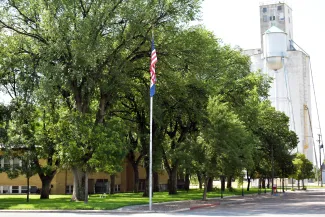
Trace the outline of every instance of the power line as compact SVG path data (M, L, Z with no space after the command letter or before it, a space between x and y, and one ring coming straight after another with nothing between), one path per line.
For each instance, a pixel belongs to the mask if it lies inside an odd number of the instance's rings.
M310 70L312 83L314 96L315 100L315 104L316 108L318 121L319 127L321 137L321 141L323 145L322 134L320 122L320 118L319 116L318 105L316 95L313 76L312 70L310 56L309 58ZM325 156L325 152L323 147L323 156Z

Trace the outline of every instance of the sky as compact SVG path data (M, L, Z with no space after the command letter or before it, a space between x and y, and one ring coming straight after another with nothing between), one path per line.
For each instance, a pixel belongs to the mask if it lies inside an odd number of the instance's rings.
M222 39L223 42L232 46L238 46L244 49L248 49L261 48L260 41L260 20L259 7L260 3L266 3L271 1L255 0L205 0L202 7L202 23L211 31L213 31L216 37ZM325 38L325 0L287 0L286 2L292 9L293 35L293 40L310 55L312 71L314 82L322 133L325 133L325 71L323 63L325 63L325 46L324 42ZM319 127L315 103L314 95L312 95L312 124L315 138L319 132Z

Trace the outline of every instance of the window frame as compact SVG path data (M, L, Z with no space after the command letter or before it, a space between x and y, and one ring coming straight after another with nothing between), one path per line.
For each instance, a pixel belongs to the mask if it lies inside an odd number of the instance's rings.
M11 186L11 194L19 194L20 192L19 191L19 187L21 186ZM17 192L14 192L15 191Z
M9 158L3 158L3 168L8 169L12 168L11 167L11 159Z

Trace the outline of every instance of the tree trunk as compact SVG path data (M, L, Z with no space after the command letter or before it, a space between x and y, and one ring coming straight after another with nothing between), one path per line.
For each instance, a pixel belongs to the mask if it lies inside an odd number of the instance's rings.
M225 191L225 177L221 177L221 191Z
M146 173L145 188L143 193L143 197L149 197L149 166L146 166L145 171L146 169Z
M212 192L213 190L213 181L214 177L209 177L208 180L207 186L207 190L208 192Z
M298 178L298 190L300 190L300 180Z
M266 182L265 184L266 181L264 177L262 180L262 188L266 188Z
M267 178L268 181L267 188L270 188L270 180L271 179Z
M138 193L139 191L139 174L138 165L136 163L132 163L132 166L134 174L134 185L133 189L134 193Z
M159 186L159 176L158 172L154 171L153 172L153 192L158 192L160 191Z
M27 202L29 202L29 194L30 188L29 190L30 186L30 178L28 175L27 180Z
M187 191L189 191L190 187L190 175L191 174L187 173L185 175L185 182L184 189Z
M250 185L251 179L249 178L247 178L247 191L251 190L250 189Z
M202 175L198 173L197 172L197 176L199 184L199 189L202 189Z
M232 176L227 176L227 189L231 189L232 187Z
M174 166L170 173L169 174L169 182L168 180L169 186L169 195L177 194L177 167Z
M204 186L203 199L201 199L205 201L207 199L207 195L208 183L210 179L211 178L205 177L204 180Z
M114 194L115 192L115 175L113 174L111 175L110 176L110 194Z
M40 194L40 199L49 199L49 197L51 186L51 182L54 177L55 173L54 175L48 175L46 176L41 174L41 175L38 176L40 177L42 184L42 186Z
M73 191L71 201L84 201L85 199L85 172L84 172L80 169L75 167L71 169L74 175L74 180Z
M302 186L304 190L304 179L302 179Z
M88 174L89 173L85 172L85 187L84 185L85 189L85 196L84 203L87 204L88 202Z

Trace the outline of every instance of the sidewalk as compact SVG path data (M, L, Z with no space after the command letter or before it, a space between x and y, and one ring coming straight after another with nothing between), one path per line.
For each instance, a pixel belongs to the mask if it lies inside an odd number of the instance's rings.
M270 198L284 195L282 193L278 193L276 196L272 196L269 192L265 194L264 193L260 194L251 194L243 196L230 196L222 198L211 198L206 201L198 200L179 201L160 203L156 203L152 204L152 212L179 212L197 209L202 208L218 206L225 204L242 203L248 201L257 200L265 198ZM125 212L142 212L149 211L149 205L138 205L134 206L129 206L120 208L116 211Z

